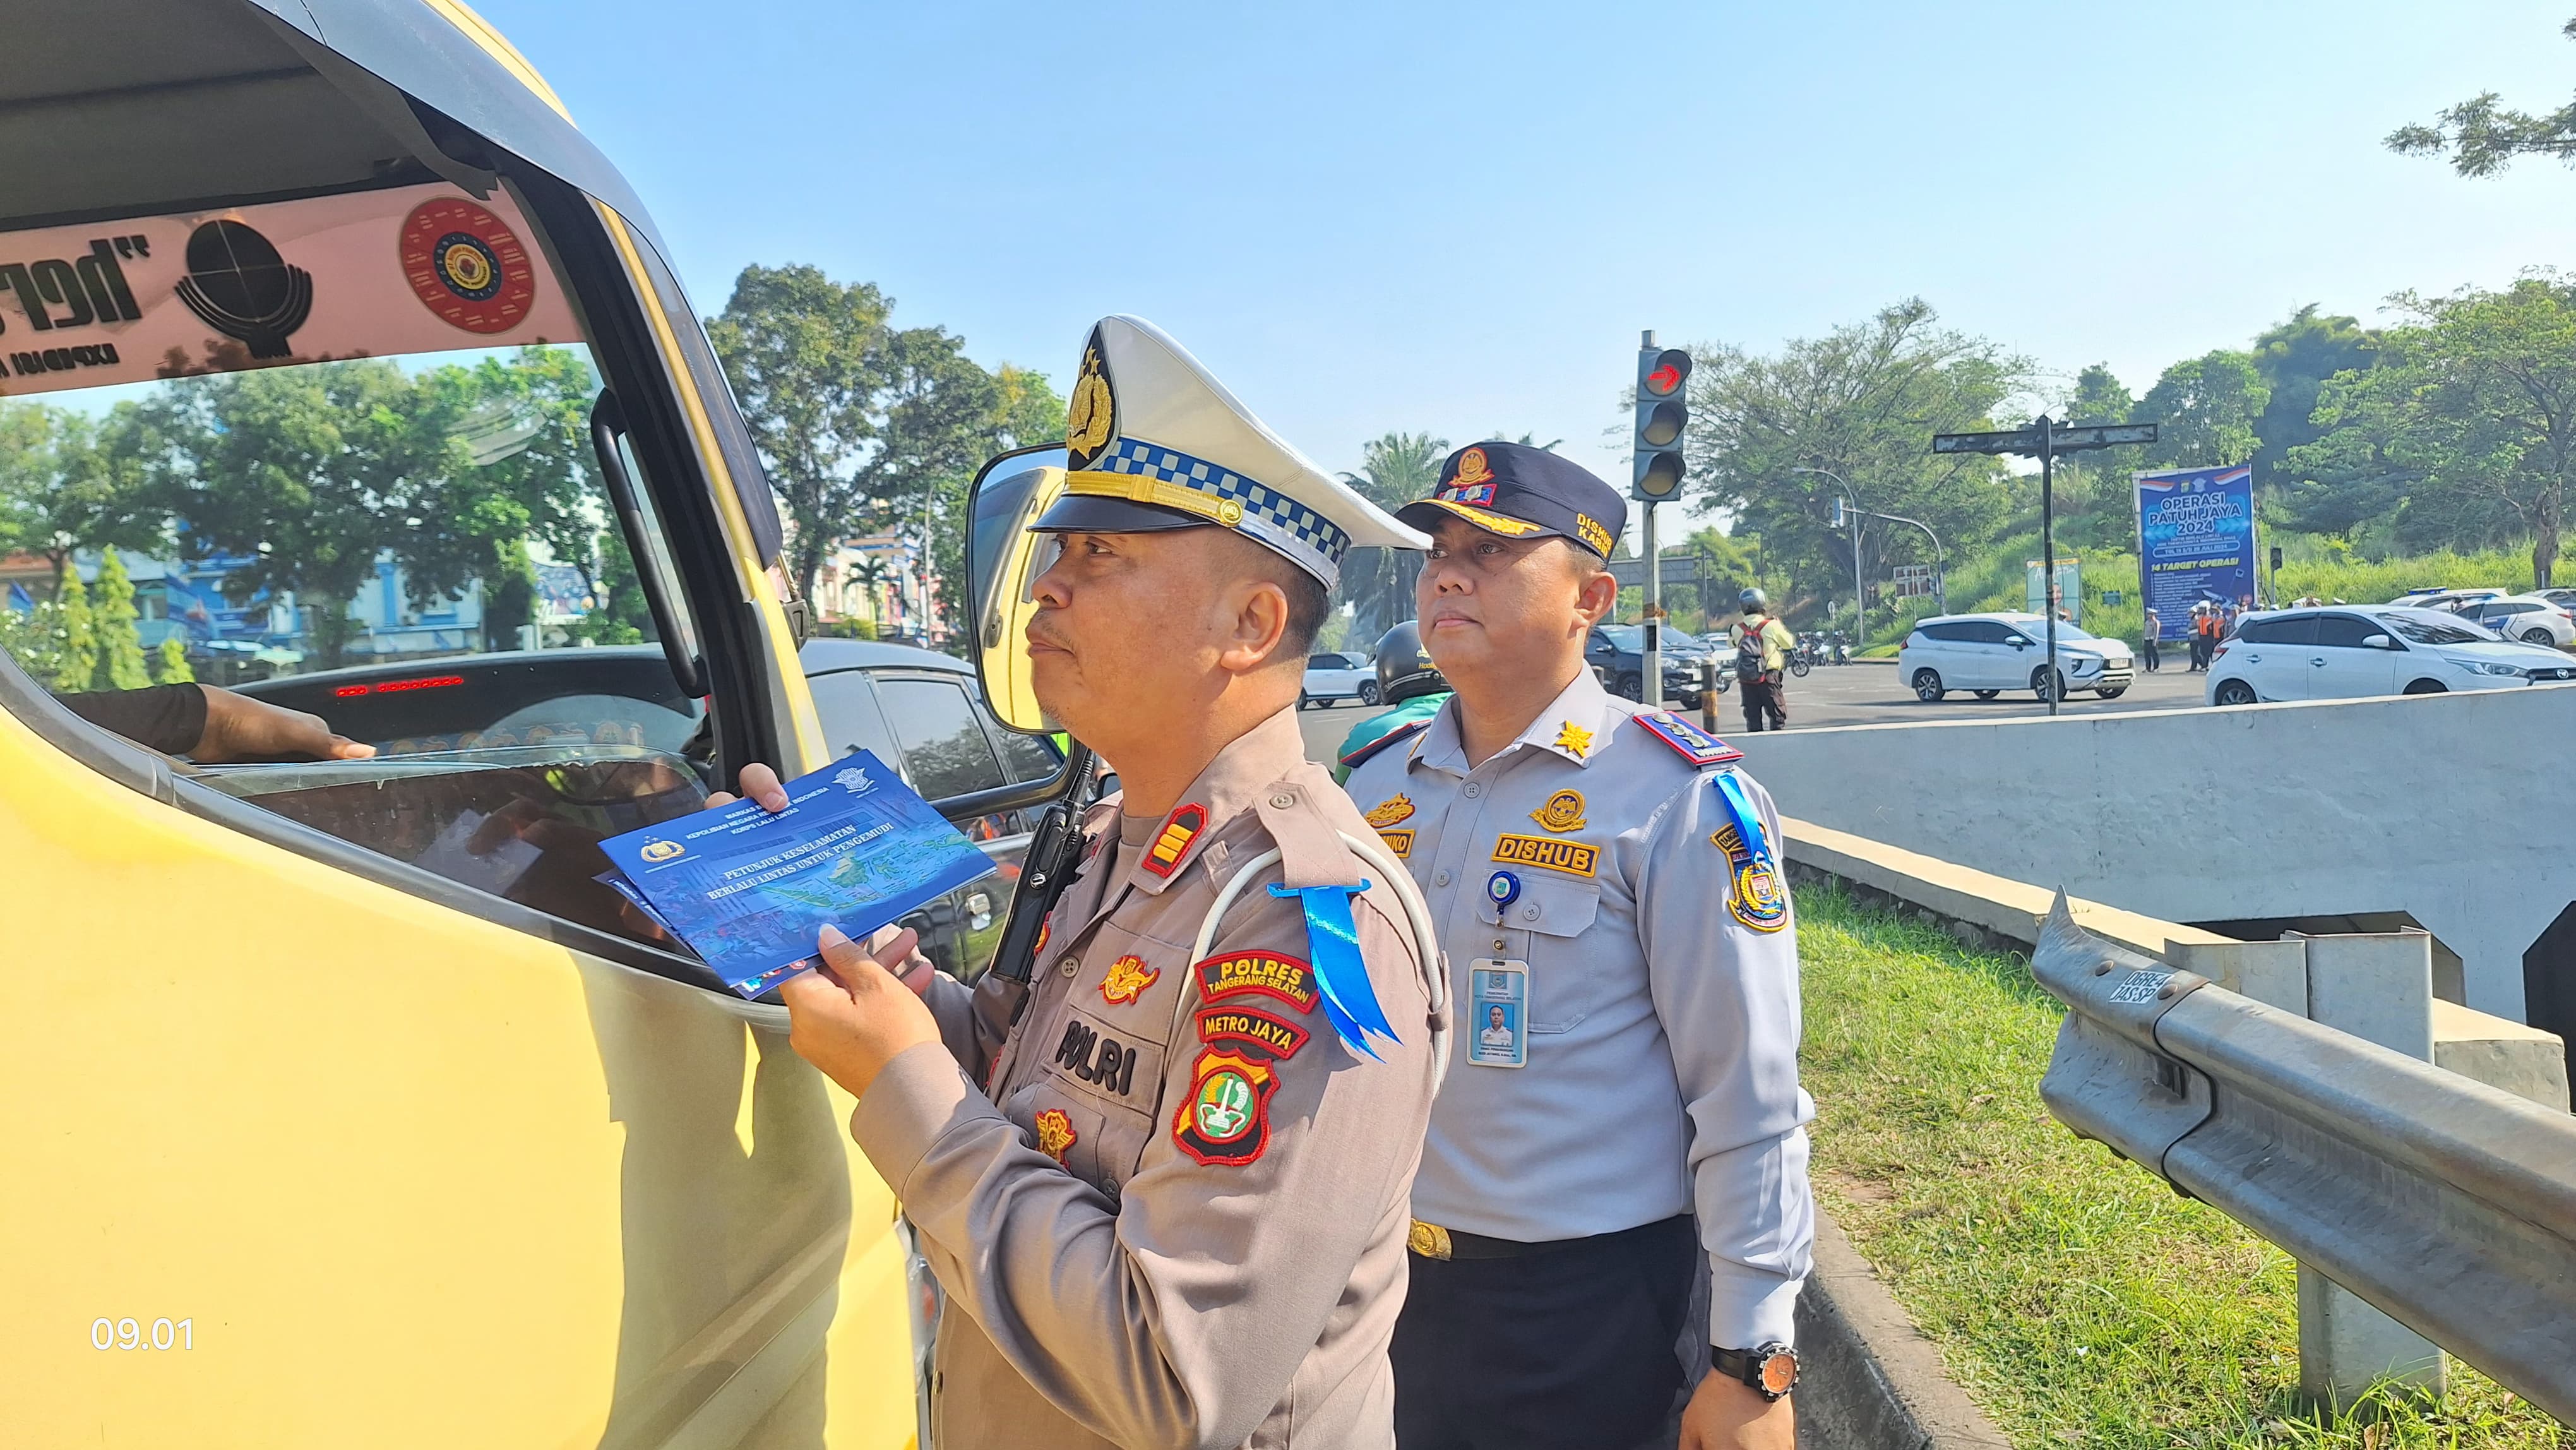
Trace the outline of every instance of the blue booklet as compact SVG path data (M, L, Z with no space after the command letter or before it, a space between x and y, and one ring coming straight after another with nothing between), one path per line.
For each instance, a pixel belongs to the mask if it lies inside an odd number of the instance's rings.
M816 962L819 929L832 924L857 941L942 894L995 870L994 862L871 754L862 750L785 785L791 805L774 815L752 799L613 837L600 844L620 873L601 878L690 946L738 993L753 999Z

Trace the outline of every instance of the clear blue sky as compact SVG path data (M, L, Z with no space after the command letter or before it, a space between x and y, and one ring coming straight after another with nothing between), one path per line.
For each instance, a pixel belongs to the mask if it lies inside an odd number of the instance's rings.
M2387 131L2487 88L2526 108L2555 108L2576 90L2576 44L2558 37L2571 0L2316 3L1667 5L888 5L789 0L474 0L538 66L646 199L702 312L717 309L745 263L801 261L885 288L902 323L949 326L982 362L1034 365L1063 385L1089 321L1109 311L1138 312L1171 330L1279 430L1331 469L1355 467L1363 440L1389 430L1428 430L1460 443L1501 430L1553 438L1624 487L1624 424L1615 400L1630 378L1638 331L1769 348L1919 293L1953 325L1997 338L2061 374L2104 359L2138 392L2171 360L2244 341L2305 301L2374 321L2387 292L2499 284L2530 264L2570 265L2576 172L2533 161L2478 183L2381 148Z

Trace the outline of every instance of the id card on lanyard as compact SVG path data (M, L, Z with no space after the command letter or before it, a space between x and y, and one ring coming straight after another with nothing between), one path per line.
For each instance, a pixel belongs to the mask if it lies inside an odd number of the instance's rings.
M1528 998L1528 968L1525 962L1502 959L1477 959L1469 967L1468 1062L1476 1067L1523 1068L1527 1060Z

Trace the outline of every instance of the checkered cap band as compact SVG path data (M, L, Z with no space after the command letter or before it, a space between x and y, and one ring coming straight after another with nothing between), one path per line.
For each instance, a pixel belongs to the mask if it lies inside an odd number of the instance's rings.
M1230 470L1179 451L1137 439L1121 438L1092 467L1099 471L1151 477L1219 501L1232 500L1243 508L1243 519L1237 527L1321 577L1329 586L1337 580L1339 564L1352 545L1349 533L1298 501Z

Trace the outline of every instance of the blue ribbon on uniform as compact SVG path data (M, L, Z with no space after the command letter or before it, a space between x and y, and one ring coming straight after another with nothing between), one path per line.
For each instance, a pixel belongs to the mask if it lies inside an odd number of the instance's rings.
M1275 898L1300 898L1308 932L1310 961L1319 995L1329 1020L1342 1040L1357 1052L1382 1060L1365 1038L1372 1033L1400 1042L1377 999L1358 945L1350 900L1353 893L1369 889L1365 879L1356 886L1333 885L1300 887L1271 884L1267 889Z
M1743 787L1731 770L1716 776L1716 787L1739 838L1755 861L1767 867L1773 864L1772 853L1759 817Z

